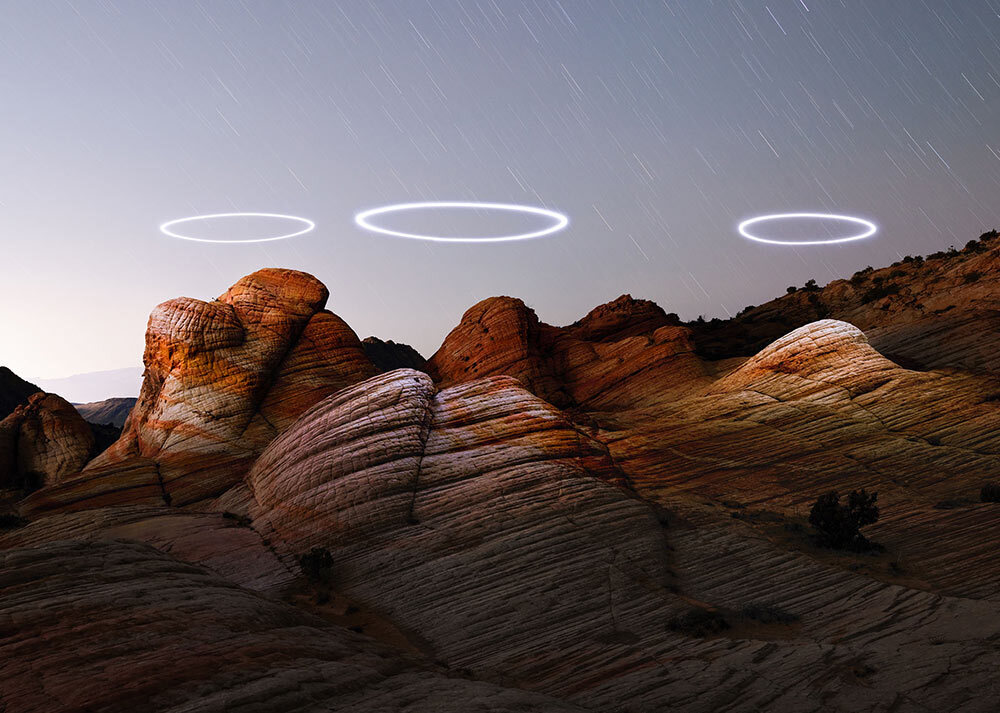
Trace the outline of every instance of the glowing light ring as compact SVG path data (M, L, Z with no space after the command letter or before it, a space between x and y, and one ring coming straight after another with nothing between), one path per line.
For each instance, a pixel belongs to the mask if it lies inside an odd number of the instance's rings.
M159 228L165 235L179 239L207 243L254 243L274 241L292 238L312 231L315 227L315 222L298 216L268 213L244 212L208 214L177 219L163 223ZM180 234L170 230L173 226L196 221L218 218L230 218L233 217L254 217L275 218L296 221L306 226L298 231L273 237L239 240L220 240L194 237Z
M568 225L569 219L559 212L533 206L499 203L469 202L420 202L389 205L364 211L355 215L355 223L362 228L374 232L397 237L440 242L499 242L531 239L545 236L560 231ZM554 224L539 231L512 235L493 237L446 237L404 232L381 227L369 222L369 218L390 213L424 209L442 209L440 208L483 209L525 213L544 216L553 220Z
M763 243L781 245L822 245L849 242L864 239L869 237L877 232L877 226L870 221L857 217L845 215L817 213L785 213L759 216L741 222L738 227L739 233L747 239ZM759 237L749 232L747 228L755 224L769 221L802 218L832 220L836 220L853 223L864 226L865 230L859 234L841 238L835 238L819 240L778 240Z

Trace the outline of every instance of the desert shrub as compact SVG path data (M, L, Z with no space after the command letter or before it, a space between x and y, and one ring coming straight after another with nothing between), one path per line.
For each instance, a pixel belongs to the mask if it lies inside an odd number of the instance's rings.
M815 279L810 279L804 285L803 289L807 291L816 291L820 289Z
M1000 484L996 483L988 483L983 486L980 491L980 498L981 502L1000 502Z
M938 259L948 257L947 253L943 251L939 251L929 254L926 259Z
M809 517L809 523L816 529L818 542L826 547L857 552L867 552L877 547L860 533L860 527L877 522L879 515L876 492L869 494L863 489L859 491L852 491L847 498L847 502L841 505L839 493L832 491L819 497L812 507Z
M1000 237L1000 233L996 230L992 230L984 233L979 237L979 241L986 242L994 240L998 237Z
M773 604L757 602L744 605L741 610L741 614L744 618L749 619L766 624L792 624L800 620L799 616L788 612Z
M973 271L965 274L963 280L965 284L969 284L977 282L982 276L982 273L975 271Z
M14 514L6 513L0 515L0 530L15 530L28 524L27 520Z
M329 550L321 547L314 547L308 553L301 555L298 560L302 572L311 583L317 585L328 585L332 582L333 568L333 559Z
M672 617L667 624L667 629L673 632L695 637L707 637L718 634L730 628L730 624L722 614L716 611L697 607L693 607Z
M892 279L905 276L907 274L902 270L897 269L891 271L888 278Z
M790 286L786 288L786 293L788 294L792 294L796 292L798 288L795 286Z
M879 284L867 290L862 294L861 301L867 303L892 295L898 294L900 290L899 286L895 284L890 283L888 284Z
M861 272L857 272L852 275L849 281L852 286L858 286L862 284L866 281L867 277L867 273Z

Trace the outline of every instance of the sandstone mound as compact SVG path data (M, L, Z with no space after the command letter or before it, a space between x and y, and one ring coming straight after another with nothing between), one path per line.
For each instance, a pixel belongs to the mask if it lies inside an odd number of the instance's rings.
M18 624L1 628L3 703L14 711L47 713L89 710L116 711L324 711L341 710L364 711L569 711L578 709L544 696L441 674L363 636L235 586L202 567L180 562L140 544L105 541L56 543L0 553L0 622Z
M0 487L30 490L46 485L54 485L80 470L92 455L94 440L90 427L70 404L57 395L38 392L30 397L26 405L19 406L0 423Z
M530 391L559 407L581 407L590 410L617 409L670 398L701 384L708 371L694 352L688 329L681 327L652 302L633 299L627 295L595 309L582 320L564 329L542 323L522 301L507 297L489 298L470 309L428 363L428 370L443 387L484 376L503 374L517 378Z
M329 292L313 276L289 270L265 269L243 278L213 303L181 297L158 306L149 318L144 359L146 373L141 393L127 421L121 438L59 492L38 494L37 507L54 507L98 496L108 505L122 484L116 473L125 473L148 494L144 501L185 505L216 496L238 481L262 449L304 410L333 391L376 373L354 332L339 318L323 309Z
M992 712L1000 618L999 506L972 501L982 483L1000 473L1000 379L986 371L911 369L906 359L880 352L870 334L843 320L812 320L771 340L748 357L711 362L697 353L698 328L682 326L652 303L623 296L564 329L544 324L519 300L495 297L471 308L422 372L405 368L378 373L351 330L323 308L326 289L302 273L263 271L244 279L214 303L175 299L154 311L147 340L147 381L121 442L81 474L46 487L20 504L24 519L5 518L0 536L0 643L5 702L25 710L282 710L671 710L690 713L883 710ZM810 537L807 514L817 495L863 487L878 492L883 517L864 532L885 548L861 555L824 549ZM962 345L961 332L942 328L938 336Z

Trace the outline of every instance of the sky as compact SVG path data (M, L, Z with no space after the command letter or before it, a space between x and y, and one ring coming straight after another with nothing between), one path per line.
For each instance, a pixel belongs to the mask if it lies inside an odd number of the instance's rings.
M821 285L862 268L964 244L1000 221L1000 0L552 0L261 1L7 0L0 18L0 361L25 377L47 378L140 365L147 314L158 303L179 295L210 299L256 268L278 266L310 271L331 289L330 307L359 333L409 343L428 356L473 303L499 293L521 297L548 324L567 324L623 293L652 300L683 318L726 316L815 278ZM400 202L449 200L525 203L561 211L571 219L567 229L535 241L445 245L367 233L352 222L359 210ZM158 231L160 223L185 216L238 211L292 214L316 221L313 233L278 242L214 244L169 239ZM879 224L875 237L851 243L803 247L764 245L740 238L735 225L752 216L783 211L859 215ZM386 216L384 225L408 232L490 235L539 229L539 217L443 210ZM227 240L267 235L275 222L211 221L197 225L198 236ZM830 235L846 227L808 221L757 229Z

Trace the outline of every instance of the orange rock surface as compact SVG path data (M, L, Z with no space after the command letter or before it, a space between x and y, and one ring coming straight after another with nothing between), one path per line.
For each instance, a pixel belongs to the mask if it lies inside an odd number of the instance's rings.
M842 319L808 319L745 356L710 361L704 354L760 337L737 321L727 343L714 326L682 325L653 304L623 296L568 327L546 326L522 301L502 296L474 305L422 371L399 369L377 374L350 328L322 308L326 289L302 273L262 271L242 280L215 303L175 299L154 311L147 337L147 380L120 442L77 476L44 488L20 503L26 522L0 535L0 651L4 701L20 710L131 709L141 700L146 710L433 710L798 711L993 712L1000 631L1000 504L978 501L979 486L1000 474L1000 380L991 365L992 332L973 345L970 318L993 298L962 275L994 255L992 242L939 264L911 265L920 296L899 289L883 306L857 307L868 332ZM882 517L864 532L884 548L860 555L821 548L810 535L807 513L819 494L876 489ZM322 578L301 557L328 551L330 568ZM819 300L856 287L845 282L822 290ZM917 309L952 299L967 307Z
M94 498L113 505L124 480L119 474L128 474L130 492L121 502L133 502L141 491L141 502L183 506L215 497L239 480L262 449L304 410L331 392L376 373L355 334L341 319L324 310L328 289L310 275L289 270L265 269L243 278L212 303L183 297L160 304L151 314L146 334L145 377L138 402L134 406L119 441L58 490L41 493L27 505L28 509L91 506Z

